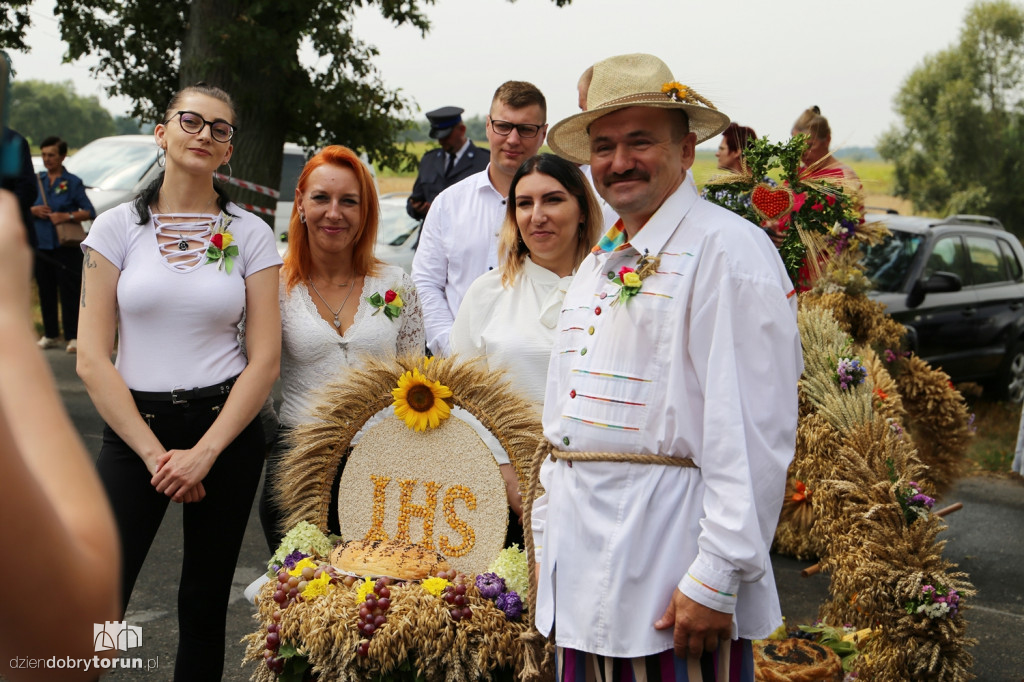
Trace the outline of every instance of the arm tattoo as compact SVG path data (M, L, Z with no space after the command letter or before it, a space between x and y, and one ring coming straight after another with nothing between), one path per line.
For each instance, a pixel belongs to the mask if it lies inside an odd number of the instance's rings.
M85 309L86 305L86 288L85 284L86 280L86 271L98 267L91 259L91 255L92 249L86 246L83 264L83 268L81 292L80 307Z

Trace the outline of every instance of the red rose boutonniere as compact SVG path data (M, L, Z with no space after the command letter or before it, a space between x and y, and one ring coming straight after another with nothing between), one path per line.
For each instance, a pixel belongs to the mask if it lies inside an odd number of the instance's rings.
M230 275L233 268L233 259L239 255L238 245L233 244L234 238L228 229L231 221L230 217L224 216L224 218L214 230L206 253L207 260L206 264L218 263L218 269L224 269Z
M382 297L378 291L374 293L366 299L371 305L377 308L373 315L380 313L382 309L384 313L390 320L395 320L399 317L404 306L404 303L399 293L389 288Z

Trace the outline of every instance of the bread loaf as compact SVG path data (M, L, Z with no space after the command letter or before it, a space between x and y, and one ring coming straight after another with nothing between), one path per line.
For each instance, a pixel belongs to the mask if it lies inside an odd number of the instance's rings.
M753 646L756 682L842 682L844 674L840 657L831 648L812 641L791 638L784 640L763 640L754 642Z
M339 570L358 575L384 576L406 580L419 580L436 575L437 572L449 570L449 565L441 554L416 545L387 541L360 541L343 542L333 550L330 557L330 563Z

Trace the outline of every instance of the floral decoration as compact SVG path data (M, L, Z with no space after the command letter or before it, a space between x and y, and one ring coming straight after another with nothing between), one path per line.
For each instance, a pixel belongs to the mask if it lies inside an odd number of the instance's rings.
M794 491L790 498L794 503L798 503L808 501L811 496L811 492L807 489L806 484L802 481L795 479L794 486Z
M452 584L447 579L438 577L430 577L423 580L421 584L424 590L436 597L439 597L445 588Z
M619 290L612 304L625 303L641 291L644 280L656 271L660 260L657 256L651 258L646 250L638 259L636 269L625 265L616 273L609 273L609 279L615 284L619 286Z
M495 600L495 606L503 612L508 620L517 620L521 617L523 610L522 600L517 592L511 590L501 593Z
M206 264L218 263L218 270L224 269L230 275L233 268L233 259L239 255L238 245L233 244L234 238L228 229L232 219L222 214L222 219L211 236L209 245L206 252L207 259Z
M827 254L826 243L836 255L850 248L859 248L855 229L861 222L857 190L839 176L834 177L818 168L803 169L801 159L808 142L807 136L799 135L785 142L772 143L766 137L751 141L742 154L746 172L725 174L710 181L706 187L714 189L705 193L707 199L781 233L784 238L778 250L793 282L802 290L810 288L813 278L812 271ZM747 209L751 202L737 200L750 197L760 185L760 194L777 210L785 196L777 192L784 190L793 197L790 207L773 217ZM780 178L780 187L774 190L764 184L764 180L770 173ZM737 206L744 207L743 211L735 211Z
M319 577L307 582L305 589L301 593L303 599L308 600L325 595L331 582L331 576L329 572L324 570Z
M897 496L905 518L908 524L918 519L922 519L927 517L935 502L933 498L921 492L918 482L910 481L907 488L899 488L897 491Z
M866 369L858 358L841 357L836 366L836 378L841 389L844 390L849 390L853 387L864 383L867 375Z
M365 602L368 594L374 591L374 582L368 575L361 584L359 583L355 600L357 604Z
M671 81L663 84L661 88L662 93L667 94L672 101L680 102L686 99L689 94L689 89L681 83L675 81Z
M396 416L404 420L407 426L415 431L423 431L427 428L434 428L450 416L450 406L447 400L452 398L452 391L438 381L431 381L416 368L402 374L396 387L392 391Z
M919 596L906 602L905 607L908 614L923 614L932 619L938 619L957 614L959 610L960 596L955 589L947 588L937 582L935 585L927 584L921 587L921 592Z
M400 315L404 306L403 300L399 292L389 288L382 297L379 292L375 292L365 300L378 309L371 315L376 315L383 310L384 314L391 320L396 320Z
M68 184L67 180L63 180L57 184L53 191L54 195L58 195L68 191Z
M529 588L529 577L526 552L521 550L515 542L512 546L500 551L497 558L491 564L487 570L504 580L504 587L520 594L526 594Z
M325 535L314 525L306 521L302 521L294 526L283 538L277 550L268 563L268 567L273 573L281 566L291 569L302 559L313 553L323 556L329 555L333 545L329 538Z
M475 585L480 592L481 596L487 599L495 599L506 589L505 580L493 572L478 574L475 579Z

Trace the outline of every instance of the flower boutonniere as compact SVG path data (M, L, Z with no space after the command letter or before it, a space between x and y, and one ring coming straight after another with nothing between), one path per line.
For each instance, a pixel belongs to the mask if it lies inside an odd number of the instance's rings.
M636 268L625 266L621 268L617 274L609 272L609 278L620 287L614 303L624 303L641 291L644 280L656 271L660 261L658 256L650 257L646 251L638 260Z
M400 315L404 306L404 303L399 293L394 290L388 289L383 296L378 292L375 292L365 300L378 309L371 315L377 315L382 309L387 318L395 321Z
M233 244L234 238L228 229L231 221L231 217L227 217L214 228L206 254L207 260L206 264L218 263L218 270L223 269L230 275L233 267L233 259L239 255L238 245Z
M54 189L54 194L60 195L68 190L68 184L67 180L62 180Z

